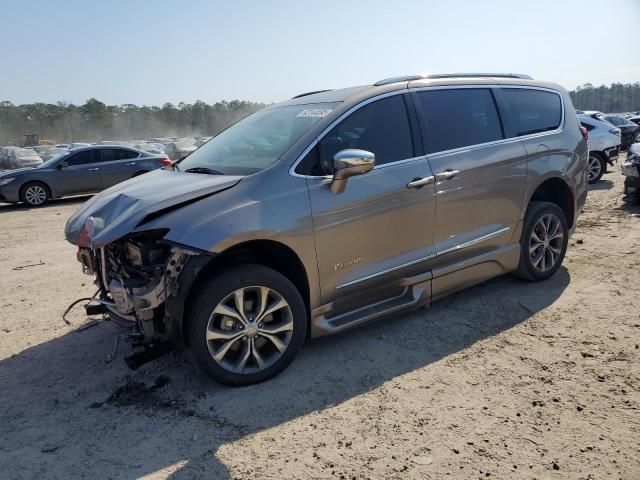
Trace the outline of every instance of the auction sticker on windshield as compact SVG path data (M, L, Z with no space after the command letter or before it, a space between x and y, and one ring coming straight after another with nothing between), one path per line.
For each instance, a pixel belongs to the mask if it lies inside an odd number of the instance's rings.
M324 117L329 114L332 110L333 109L306 109L297 114L296 117L307 118L320 118Z

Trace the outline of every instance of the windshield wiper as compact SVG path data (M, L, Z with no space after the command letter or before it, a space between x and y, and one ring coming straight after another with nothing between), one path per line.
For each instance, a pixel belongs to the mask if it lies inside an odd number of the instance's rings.
M190 173L198 173L216 175L224 175L223 173L217 170L206 167L193 167L185 170L183 171Z

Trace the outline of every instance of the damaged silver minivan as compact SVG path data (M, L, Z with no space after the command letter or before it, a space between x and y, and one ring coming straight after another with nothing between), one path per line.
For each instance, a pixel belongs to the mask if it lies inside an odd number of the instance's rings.
M544 281L559 269L587 193L587 143L566 90L516 74L464 74L400 77L358 87L308 93L264 109L231 126L184 159L168 167L121 183L93 197L68 219L65 238L79 247L78 256L85 272L94 276L99 291L88 313L108 312L114 321L128 325L136 353L127 359L131 367L147 361L171 346L187 347L197 365L215 380L230 385L249 385L272 377L287 367L306 338L338 332L389 314L425 306L446 295L509 271L528 281Z

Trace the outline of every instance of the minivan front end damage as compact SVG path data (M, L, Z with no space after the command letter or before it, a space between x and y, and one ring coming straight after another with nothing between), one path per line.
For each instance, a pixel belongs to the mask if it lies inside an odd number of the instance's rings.
M127 359L127 364L134 368L164 353L177 342L182 344L182 316L186 295L198 271L211 258L211 254L197 251L174 244L162 238L167 231L158 230L132 234L99 248L80 247L77 254L84 273L94 276L98 291L95 301L101 305L100 311L107 314L114 322L129 328L128 336L135 353ZM87 307L87 312L96 312L95 308Z
M193 272L209 261L213 254L171 242L167 238L171 225L159 227L149 226L155 221L179 209L232 188L242 180L243 176L190 174L173 168L157 170L115 185L90 199L69 218L65 227L65 237L71 243L79 247L77 258L82 263L84 272L94 276L98 291L85 308L89 315L105 313L115 322L130 328L129 337L135 350L141 346L142 354L127 362L131 367L155 357L149 351L162 352L169 344L182 343L182 315L185 300L195 276Z

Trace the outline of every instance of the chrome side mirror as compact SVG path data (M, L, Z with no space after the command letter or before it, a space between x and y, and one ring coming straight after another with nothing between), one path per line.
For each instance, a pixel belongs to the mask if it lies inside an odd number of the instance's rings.
M371 152L365 150L353 149L345 149L335 154L333 158L333 163L334 171L333 180L330 186L330 191L334 194L341 194L345 189L348 177L365 174L373 169L375 165L375 155Z

